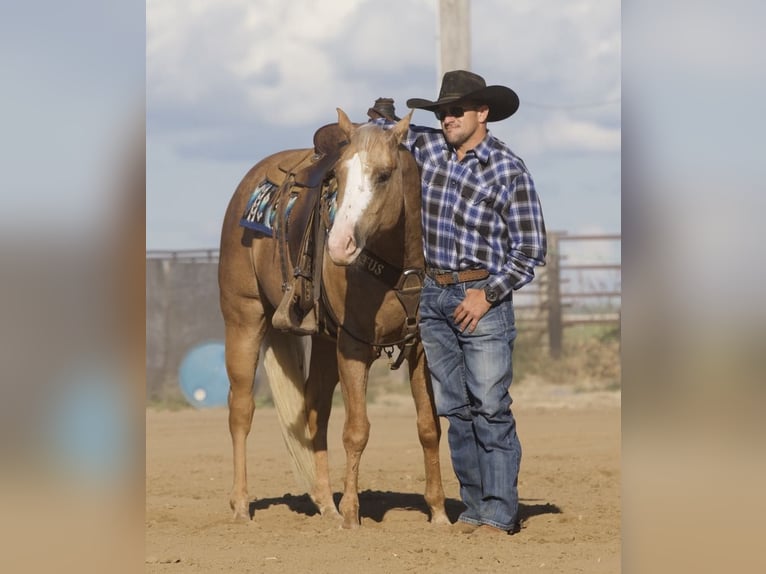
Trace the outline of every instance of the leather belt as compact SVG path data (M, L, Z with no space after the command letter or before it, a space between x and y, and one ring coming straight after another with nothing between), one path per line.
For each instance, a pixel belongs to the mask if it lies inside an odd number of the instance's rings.
M449 271L427 268L425 273L434 280L438 284L444 286L456 284L471 281L481 280L490 276L489 272L485 269L472 269L461 271Z

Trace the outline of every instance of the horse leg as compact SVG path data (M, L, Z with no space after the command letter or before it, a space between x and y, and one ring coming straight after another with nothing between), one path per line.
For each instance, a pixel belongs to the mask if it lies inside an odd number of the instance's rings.
M229 413L229 428L232 440L233 451L234 479L230 499L230 503L235 519L249 519L249 501L247 489L246 442L251 426L254 409L253 389L255 372L261 343L266 327L261 303L257 300L222 294L221 302L225 325L225 349L226 367L230 384L228 399Z
M431 512L431 524L450 524L445 508L445 496L441 474L439 446L441 431L440 422L434 406L430 377L428 373L422 344L413 348L408 357L408 361L411 389L417 413L417 429L424 456L426 484L425 493L425 500Z
M360 525L359 514L358 483L359 466L362 453L368 443L370 427L366 406L366 393L369 369L374 358L370 347L352 339L341 332L338 338L338 370L345 407L346 417L343 429L343 442L346 454L346 462L344 490L339 506L343 521L342 528L356 528Z
M333 342L322 337L313 337L309 376L306 387L306 405L310 436L313 444L316 473L316 479L310 496L322 516L340 517L334 502L330 481L327 440L327 433L334 389L338 381L337 359Z

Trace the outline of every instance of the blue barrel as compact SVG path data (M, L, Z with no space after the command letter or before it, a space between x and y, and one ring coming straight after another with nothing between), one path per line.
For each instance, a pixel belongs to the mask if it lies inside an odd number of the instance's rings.
M229 383L225 366L225 348L222 341L211 341L196 346L190 349L182 360L179 369L179 385L184 396L191 405L197 408L206 408L226 406L229 388Z

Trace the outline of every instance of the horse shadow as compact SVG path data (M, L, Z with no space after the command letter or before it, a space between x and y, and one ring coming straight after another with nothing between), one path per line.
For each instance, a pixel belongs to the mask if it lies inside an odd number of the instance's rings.
M385 514L392 510L403 510L420 512L426 516L431 515L422 494L372 490L366 490L359 493L360 517L372 520L379 523L383 521ZM288 493L280 497L265 498L251 501L249 505L249 512L252 519L257 510L264 510L272 506L281 505L287 506L294 513L309 516L317 515L318 511L308 494L294 495ZM560 506L547 502L536 502L540 499L521 499L519 505L519 520L522 524L533 517L546 514L562 514ZM465 508L460 500L447 498L445 502L445 509L450 521L454 523ZM343 493L338 492L333 495L336 508L340 502Z

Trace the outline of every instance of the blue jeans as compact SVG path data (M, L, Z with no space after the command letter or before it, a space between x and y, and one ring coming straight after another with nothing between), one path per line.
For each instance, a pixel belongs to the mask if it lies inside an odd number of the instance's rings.
M508 392L512 381L512 354L516 331L513 304L510 299L495 304L479 322L473 333L460 331L453 318L453 312L463 299L467 288L481 288L486 280L441 287L427 276L420 297L420 332L432 377L436 410L449 421L448 440L453 468L459 481L461 498L466 507L458 520L473 524L486 524L505 530L512 530L518 521L518 477L521 455L521 447L516 431L516 423L510 408L512 400Z

